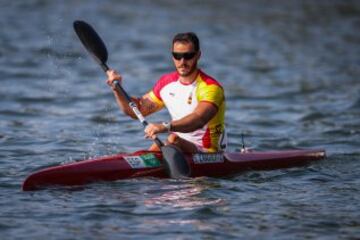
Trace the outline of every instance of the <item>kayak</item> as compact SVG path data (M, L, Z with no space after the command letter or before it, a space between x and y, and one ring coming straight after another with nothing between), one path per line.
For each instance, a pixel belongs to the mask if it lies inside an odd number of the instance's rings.
M112 181L122 179L141 177L155 177L164 178L169 177L167 169L163 166L168 164L170 168L180 162L182 163L186 161L187 164L178 164L186 167L186 176L193 177L207 176L212 177L219 177L238 173L242 171L252 169L257 170L283 168L300 165L315 160L321 159L325 157L325 151L321 149L315 150L297 150L277 151L259 152L207 153L185 154L185 156L177 149L169 145L164 147L161 140L157 137L153 140L162 152L154 152L143 150L132 153L124 153L66 164L59 166L47 168L34 173L25 179L22 187L24 191L33 190L53 185L67 186L80 185L98 181ZM87 22L76 20L73 25L76 33L85 48L105 72L109 70L107 64L108 56L108 52L104 43L100 37L92 27ZM122 87L119 81L114 81L112 86L118 94L124 97L124 101L128 104L142 125L146 127L148 123L137 107L137 105ZM168 159L164 165L164 158ZM176 161L178 161L174 164L169 164ZM177 170L181 170L180 166Z
M123 179L142 177L150 177L165 178L169 177L163 165L163 158L161 152L153 152L145 150L141 150L133 153L124 153L76 162L53 167L49 167L34 173L27 177L22 186L23 191L37 190L49 186L71 186L82 185L100 181L113 181ZM326 154L324 149L311 149L309 150L294 150L268 151L260 152L260 151L221 153L206 153L186 154L185 158L190 168L190 177L199 177L203 176L214 177L219 177L231 175L248 170L267 170L299 166L317 160L323 159Z

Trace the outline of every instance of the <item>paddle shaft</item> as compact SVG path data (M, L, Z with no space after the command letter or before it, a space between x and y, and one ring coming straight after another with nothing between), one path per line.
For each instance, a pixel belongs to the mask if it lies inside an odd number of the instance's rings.
M119 81L115 80L113 83L118 94L122 95L126 100L129 106L132 110L138 119L144 127L144 128L149 124L141 113L136 104L122 87ZM161 141L157 136L154 140L154 141L159 148L160 148L165 145ZM110 69L109 68L106 63L102 62L101 61L100 65L102 69L106 72Z

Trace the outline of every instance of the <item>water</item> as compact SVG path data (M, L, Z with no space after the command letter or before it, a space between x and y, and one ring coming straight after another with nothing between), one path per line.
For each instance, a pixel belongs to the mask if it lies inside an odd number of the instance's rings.
M0 229L1 239L128 239L136 238L185 239L352 239L360 238L360 166L359 162L360 130L360 4L356 1L268 1L136 1L29 1L0 2L0 82ZM101 70L85 52L72 29L72 21L82 19L93 24L103 38L109 50L109 65L121 71L125 79L125 87L131 94L140 95L149 89L160 75L172 70L169 48L172 36L180 31L196 31L200 37L203 51L201 65L204 70L222 82L226 92L227 102L227 124L230 134L230 150L235 151L241 147L241 134L245 135L246 145L259 150L298 148L326 148L328 159L307 166L275 171L250 171L231 177L217 179L203 178L181 181L152 179L141 179L92 184L81 188L50 189L37 192L21 192L21 183L31 172L49 166L123 151L130 152L146 147L151 143L143 139L140 123L128 119L118 110ZM148 120L159 121L168 119L168 114L164 111Z

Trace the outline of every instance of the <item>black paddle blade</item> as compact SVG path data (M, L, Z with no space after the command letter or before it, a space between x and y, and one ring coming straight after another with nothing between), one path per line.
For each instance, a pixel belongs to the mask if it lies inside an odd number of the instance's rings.
M163 156L164 160L165 168L168 172L169 176L173 178L182 178L190 176L190 169L186 160L183 154L180 150L180 149L173 145L165 145L167 146L162 146L161 149Z
M106 63L108 59L108 53L105 45L100 37L92 27L87 23L83 21L78 21L73 22L73 26L76 33L82 43L87 50L91 55L100 65L103 69L105 72L109 69L106 64Z

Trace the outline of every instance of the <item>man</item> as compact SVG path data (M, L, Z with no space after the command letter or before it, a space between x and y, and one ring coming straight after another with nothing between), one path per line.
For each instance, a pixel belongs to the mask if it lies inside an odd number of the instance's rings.
M168 110L172 118L171 122L155 123L151 123L144 129L146 138L155 138L156 134L169 132L167 143L173 144L180 148L183 152L191 153L200 152L215 152L224 150L226 143L226 139L224 122L225 102L224 91L220 84L214 79L206 74L198 68L198 64L201 54L199 41L197 36L193 33L179 33L174 38L172 44L172 55L176 71L165 75L160 78L155 85L152 90L140 98L132 98L137 105L141 113L146 116L160 110L165 106ZM128 105L123 96L119 95L113 87L113 91L118 104L125 114L135 118L136 116ZM107 82L111 87L114 80L122 81L122 76L113 70L107 71L108 78ZM159 151L158 147L154 143L149 150Z

